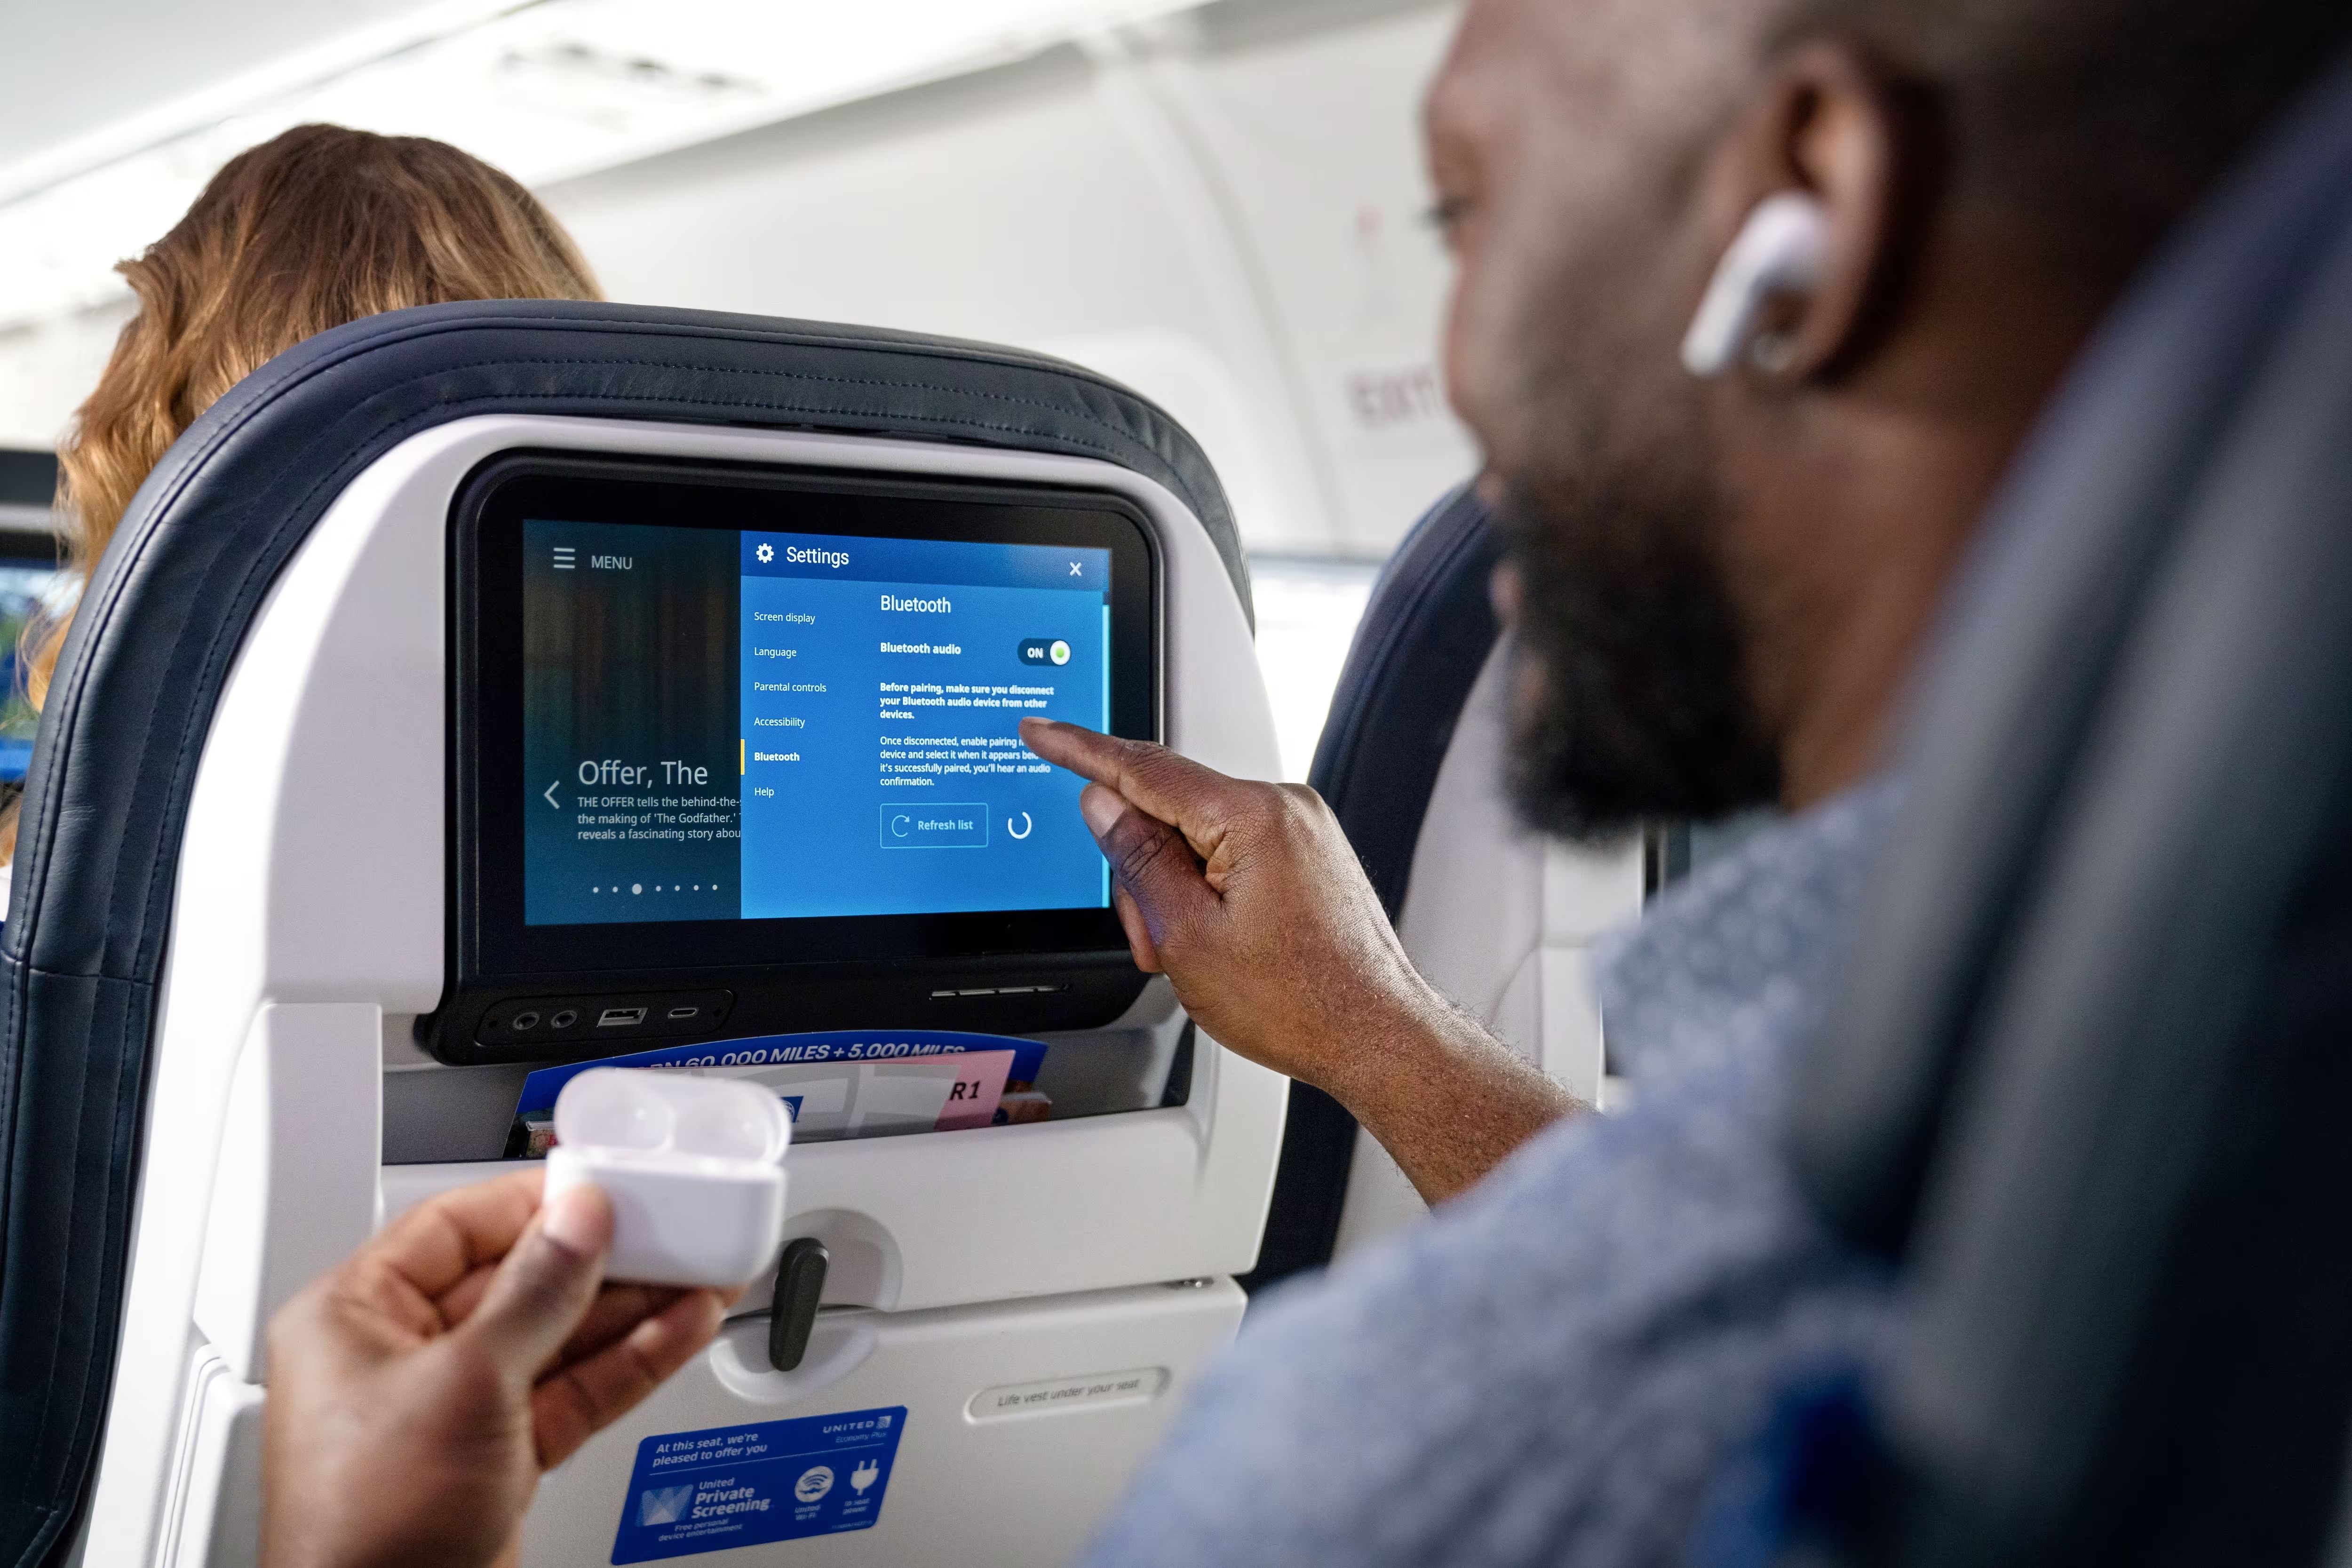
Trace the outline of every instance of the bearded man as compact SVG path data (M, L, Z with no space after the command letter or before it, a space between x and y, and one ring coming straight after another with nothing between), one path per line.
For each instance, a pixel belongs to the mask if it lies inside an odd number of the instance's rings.
M1333 818L1309 790L1229 780L1158 748L1031 720L1024 736L1039 754L1093 779L1081 805L1110 863L1132 948L1220 1043L1332 1093L1437 1206L1432 1221L1264 1304L1091 1550L1099 1565L1680 1563L1711 1471L1792 1365L1868 1352L1888 1320L1883 1281L1842 1255L1807 1215L1777 1152L1790 1053L1821 1011L1829 967L1899 784L1880 774L1883 748L1908 671L1994 487L2082 344L2169 227L2352 41L2352 9L2292 0L1474 0L1426 106L1428 159L1458 272L1446 334L1448 392L1486 451L1485 489L1509 536L1496 595L1515 637L1516 798L1531 825L1581 837L1777 804L1787 819L1658 901L1599 975L1612 1047L1642 1084L1624 1115L1590 1117L1415 973ZM1727 342L1690 329L1704 300L1745 292Z

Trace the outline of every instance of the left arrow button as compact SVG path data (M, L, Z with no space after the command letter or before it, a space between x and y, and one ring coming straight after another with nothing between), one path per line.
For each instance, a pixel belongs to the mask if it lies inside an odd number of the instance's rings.
M560 779L551 783L544 793L544 796L552 808L562 809L560 803L555 796L555 791L561 783Z

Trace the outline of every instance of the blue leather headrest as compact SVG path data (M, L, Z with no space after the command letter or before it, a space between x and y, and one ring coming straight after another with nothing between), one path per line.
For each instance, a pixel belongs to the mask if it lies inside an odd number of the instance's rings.
M1969 1565L2313 1562L2336 1518L2352 1386L2352 74L2340 74L2164 256L2074 376L2018 471L1919 699L1902 762L1911 786L1853 958L1850 992L1794 1095L1797 1168L1822 1215L1851 1241L1906 1264L1908 1333L1882 1399L1899 1486L1885 1563Z
M778 427L968 443L1108 460L1163 484L1207 526L1246 612L1250 598L1240 542L1217 479L1191 437L1153 405L1106 379L1043 355L869 329L628 306L557 302L481 302L393 311L316 336L277 358L230 391L177 442L140 490L86 592L52 686L32 758L0 965L0 1564L37 1562L65 1537L90 1470L114 1368L154 1001L171 916L179 846L199 756L224 680L266 592L331 502L371 462L419 430L478 414L527 413Z
M1985 542L1948 609L1898 752L1910 790L1830 1045L1811 1058L1794 1138L1799 1164L1822 1210L1855 1245L1892 1256L1906 1244L1948 1096L2020 903L2060 826L2059 811L2168 554L2197 512L2200 482L2242 428L2252 389L2283 353L2315 329L2308 296L2352 228L2352 97L2340 92L2283 135L2192 224L2106 323L2039 426L1983 527Z

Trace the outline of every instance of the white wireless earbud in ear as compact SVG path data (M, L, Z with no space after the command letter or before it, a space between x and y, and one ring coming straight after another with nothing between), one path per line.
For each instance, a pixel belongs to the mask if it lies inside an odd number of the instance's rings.
M1769 362L1765 342L1749 342L1766 302L1777 294L1807 292L1818 286L1824 265L1827 236L1826 210L1814 196L1789 190L1757 204L1720 260L1682 344L1681 358L1687 372L1704 379L1729 371L1744 347L1765 370L1779 368Z

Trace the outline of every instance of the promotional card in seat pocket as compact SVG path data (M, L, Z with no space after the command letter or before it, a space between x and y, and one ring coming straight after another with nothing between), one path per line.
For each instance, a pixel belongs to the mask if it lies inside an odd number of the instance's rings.
M610 1562L616 1566L872 1527L877 1521L908 1410L899 1406L647 1436L640 1442Z
M795 1144L1046 1120L1052 1115L1052 1100L1035 1087L1048 1047L1034 1039L940 1030L825 1031L704 1042L538 1068L525 1079L507 1146L509 1157L541 1158L552 1142L552 1109L565 1083L593 1068L668 1070L744 1079L778 1093L793 1120Z

